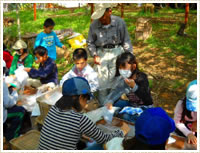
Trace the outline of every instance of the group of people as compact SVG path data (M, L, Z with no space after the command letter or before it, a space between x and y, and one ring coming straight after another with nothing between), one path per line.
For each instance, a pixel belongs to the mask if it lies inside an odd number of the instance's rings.
M153 100L151 94L147 75L139 70L138 64L136 58L133 53L133 49L129 35L124 20L116 16L112 15L112 4L106 3L99 3L95 5L95 10L91 17L94 21L91 23L87 41L89 54L93 57L96 69L92 68L87 62L88 56L87 50L83 48L78 48L74 50L73 55L74 67L58 81L58 71L55 63L56 55L56 46L66 48L59 40L53 30L55 23L51 18L46 19L44 23L44 31L39 34L36 39L33 53L35 57L35 62L40 64L38 69L32 68L34 58L28 52L26 43L20 39L12 46L16 53L13 58L9 55L9 51L5 50L4 74L14 75L15 70L22 65L30 77L27 82L27 86L31 86L43 90L47 88L53 89L59 84L62 88L62 96L50 110L45 120L41 133L39 145L39 149L44 150L62 150L77 149L77 144L82 136L86 136L91 138L97 142L93 148L102 148L102 144L110 140L115 137L123 137L128 133L130 128L125 123L121 126L121 130L117 130L111 133L107 134L103 132L87 117L81 113L88 102L93 96L93 93L97 92L99 105L112 109L112 106L119 107L121 110L125 108L141 108L143 112L141 115L132 115L126 110L122 115L116 114L123 119L135 123L135 138L124 140L122 145L124 149L138 150L145 149L149 150L154 149L160 150L165 149L170 133L175 131L180 135L187 137L188 143L197 144L197 132L196 128L197 116L197 80L192 81L187 88L186 96L176 104L174 119L173 121L162 108L153 106ZM20 128L25 111L23 107L15 105L18 97L15 87L11 85L13 90L9 90L10 87L4 82L3 87L3 99L4 135L8 141L20 135Z

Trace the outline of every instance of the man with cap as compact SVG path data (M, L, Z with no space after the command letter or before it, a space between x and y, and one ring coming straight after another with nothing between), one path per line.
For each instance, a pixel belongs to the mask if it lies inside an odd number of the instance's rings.
M28 67L32 67L33 62L33 58L31 54L29 54L27 48L27 44L22 40L18 40L14 45L12 48L16 51L16 54L14 56L10 69L9 75L14 75L15 73L14 71L21 66Z
M105 133L100 130L88 117L80 113L87 103L91 96L90 86L88 82L85 78L81 77L75 77L67 80L63 83L62 90L62 95L63 95L49 111L47 116L45 119L41 132L39 144L39 150L77 150L77 144L80 139L82 134L94 139L97 143L101 144L106 142L115 137L122 137L127 134L129 128L127 124L124 124L121 128L121 130L116 130L111 133Z
M197 101L198 103L197 99L198 91L197 80L194 80L190 82L187 88L186 95L183 99L179 100L177 104L176 105L174 113L174 118L176 125L176 130L175 132L179 135L186 137L187 137L188 141L188 143L193 144L197 144L197 135L196 131L192 130L194 129L193 124L195 125L195 123L197 120Z
M94 59L94 63L97 64L97 68L99 80L100 87L99 98L100 103L103 103L104 99L107 95L108 93L108 89L110 89L111 88L113 79L115 75L116 68L116 59L118 55L125 51L132 52L133 50L131 42L126 26L125 22L119 17L112 15L112 11L111 9L114 4L104 3L99 3L95 5L95 10L91 17L94 20L90 26L90 28L87 41L88 45L88 49L91 55Z

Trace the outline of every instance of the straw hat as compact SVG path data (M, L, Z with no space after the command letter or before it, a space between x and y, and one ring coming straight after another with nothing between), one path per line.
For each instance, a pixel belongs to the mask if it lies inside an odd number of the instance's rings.
M12 48L15 50L26 49L27 48L27 44L22 40L18 40L14 45Z
M104 14L106 9L109 8L111 8L117 6L117 3L96 3L95 6L95 10L92 15L91 17L93 20L101 18Z

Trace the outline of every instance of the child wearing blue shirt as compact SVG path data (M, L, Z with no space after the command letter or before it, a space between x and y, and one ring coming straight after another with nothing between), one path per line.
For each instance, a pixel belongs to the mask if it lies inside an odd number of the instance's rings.
M55 25L54 21L50 18L49 18L45 20L44 25L44 31L37 35L34 47L35 48L39 46L41 46L45 47L48 51L48 56L54 60L56 60L56 46L60 47L61 48L66 49L66 46L63 45L58 38L55 32L53 31L52 31Z
M24 68L25 71L28 72L30 78L34 78L32 79L28 79L27 82L27 86L32 86L37 88L42 92L43 92L50 89L54 88L58 83L58 72L57 67L54 61L49 57L48 57L47 53L47 49L41 46L40 46L34 49L34 55L36 56L38 64L39 62L40 64L39 69L28 68ZM38 76L40 79L41 80L37 80Z

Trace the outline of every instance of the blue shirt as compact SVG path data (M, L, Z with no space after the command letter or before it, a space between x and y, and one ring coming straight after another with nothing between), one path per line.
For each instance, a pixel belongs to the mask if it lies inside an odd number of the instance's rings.
M40 77L40 80L42 84L50 83L51 82L55 82L53 83L58 84L58 72L57 67L54 61L49 57L48 58L43 65L41 63L38 70L34 69L30 69L32 70L28 73L31 78L36 78Z
M34 48L39 47L37 46L42 46L46 48L48 51L48 56L52 58L54 61L56 58L56 46L60 47L64 46L63 45L58 38L55 32L53 30L52 32L47 34L48 33L41 32L41 33L37 35L35 42Z

